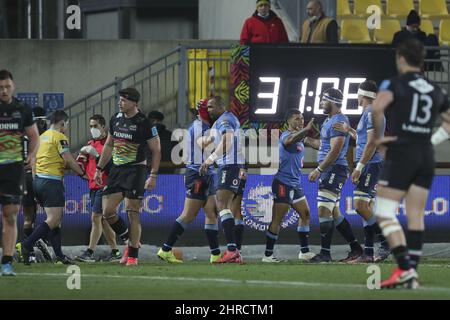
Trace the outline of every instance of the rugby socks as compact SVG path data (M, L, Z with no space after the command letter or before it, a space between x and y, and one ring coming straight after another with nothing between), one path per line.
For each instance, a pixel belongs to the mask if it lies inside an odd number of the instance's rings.
M298 226L297 229L298 234L300 243L300 249L302 253L306 253L310 251L309 248L309 239L310 227L308 226Z
M181 220L183 219L177 218L173 225L166 242L162 245L162 250L166 252L170 251L175 243L183 233L187 226L188 225Z
M234 218L232 213L230 209L225 209L221 211L220 210L219 214L221 221L222 227L224 231L226 240L227 242L227 249L230 251L234 251L237 249L236 246L234 230L235 225Z
M422 231L414 231L408 230L406 235L409 252L410 263L411 267L412 267L417 270L420 258L422 254L423 236L424 232Z
M337 229L348 243L350 246L352 251L355 250L355 251L360 250L360 246L354 236L350 225L344 216L340 215L339 216L338 218L334 220L336 229Z
M398 246L392 250L392 252L395 258L400 269L405 270L409 270L411 266L410 265L410 260L408 254L408 250L406 246Z
M64 258L64 254L62 252L62 247L61 249L62 244L61 235L61 231L60 227L57 227L50 231L49 235L49 239L54 251L56 256L60 258Z
M219 244L218 235L218 225L216 224L205 224L205 231L209 245L211 254L216 255L220 254Z
M117 222L110 224L111 227L116 234L125 242L129 239L129 232L128 228L123 219L119 216Z
M379 223L375 223L373 227L374 228L374 232L380 243L381 247L387 250L389 250L389 246L388 242L382 233L381 229L378 224Z
M274 250L274 246L276 242L278 239L278 235L273 233L268 230L267 229L266 236L266 243L265 256L268 257L272 255Z
M128 249L128 254L130 258L136 258L136 259L138 258L139 248L132 247L130 244L128 247L129 251Z
M374 240L375 232L374 227L376 224L376 219L374 215L372 215L368 220L368 221L363 220L364 232L365 237L365 241L364 254L368 256L373 256L374 254Z
M33 248L35 242L40 239L45 239L49 233L51 229L50 228L46 222L44 222L38 226L33 232L22 244L25 248L26 250L31 251Z
M234 229L236 244L238 250L241 250L242 243L242 239L245 225L244 221L240 219L235 219L235 225Z
M319 217L320 230L321 236L321 249L320 254L330 256L330 250L333 232L334 230L334 222L332 217L326 218L321 218Z
M2 255L1 264L8 264L6 263L12 264L13 262L13 258L12 256L8 256L4 255L3 257Z

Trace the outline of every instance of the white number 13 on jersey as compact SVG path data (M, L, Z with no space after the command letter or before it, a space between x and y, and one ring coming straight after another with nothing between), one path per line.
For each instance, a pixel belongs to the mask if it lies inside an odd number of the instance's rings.
M412 122L416 122L423 125L427 123L430 119L431 117L431 109L433 105L433 101L431 97L428 95L420 95L416 93L415 93L413 98L412 111L411 109L410 120ZM424 106L420 109L422 109L422 113L424 113L424 117L418 117L417 113L419 105L419 100L421 104L424 103Z

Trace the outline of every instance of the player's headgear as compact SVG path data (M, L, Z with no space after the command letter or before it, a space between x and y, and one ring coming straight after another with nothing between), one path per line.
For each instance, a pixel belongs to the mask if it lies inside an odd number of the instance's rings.
M124 98L128 100L130 100L136 102L136 103L139 102L140 98L140 94L136 89L132 88L126 88L119 91L119 95Z
M341 106L343 101L343 96L342 92L338 89L334 88L329 88L323 92L322 97L323 100L329 101L338 105L339 106Z
M367 81L362 82L359 86L357 94L368 98L371 99L375 99L377 94L378 89L376 84L375 82L370 80L365 80Z
M209 114L207 110L207 106L209 99L203 99L199 101L196 106L196 109L200 118L208 122L210 122L210 118Z
M39 134L41 134L46 131L48 127L47 122L46 114L45 109L39 106L37 106L32 109L33 116L33 120L35 120L38 128Z

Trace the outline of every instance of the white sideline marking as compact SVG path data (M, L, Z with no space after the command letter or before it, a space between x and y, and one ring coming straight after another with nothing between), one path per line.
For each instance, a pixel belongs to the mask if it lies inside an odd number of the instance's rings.
M182 277L151 276L125 275L114 275L92 274L86 274L82 273L80 277L101 278L118 278L131 279L154 280L174 281L197 282L207 282L231 284L244 285L259 285L278 286L313 287L327 289L331 287L338 288L343 288L364 289L370 291L374 291L367 289L366 285L334 283L319 283L295 281L280 281L258 280L240 280L220 278L204 278ZM426 287L421 287L417 290L407 291L410 292L417 292L424 291L450 293L450 288L430 287L424 286ZM63 273L19 273L18 276L50 276L67 277L67 274Z

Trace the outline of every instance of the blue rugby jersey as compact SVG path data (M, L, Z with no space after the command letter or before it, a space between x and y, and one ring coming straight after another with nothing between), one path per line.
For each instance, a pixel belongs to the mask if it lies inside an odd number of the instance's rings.
M374 129L372 119L372 106L368 106L364 111L359 121L357 129L356 152L356 161L358 162L361 158L365 147L367 143L367 132ZM377 163L383 161L382 157L378 151L376 151L373 156L368 163ZM385 128L386 124L386 121L383 114L383 123L382 132L384 133Z
M341 113L335 115L326 119L322 125L320 136L320 148L318 154L318 159L319 165L331 150L331 140L332 138L341 136L345 137L345 142L343 147L337 159L333 164L337 164L347 166L349 166L345 157L347 153L349 142L349 136L347 133L343 133L333 129L333 124L340 122L346 122L348 125L349 123L348 117Z
M216 162L219 167L221 166L233 164L245 164L244 157L242 151L241 137L239 120L237 118L233 113L229 112L224 112L214 123L211 129L211 133L214 138L214 144L217 148L222 138L222 135L228 132L232 132L233 136L232 145L228 152L221 157L216 160Z
M281 134L279 142L279 153L280 157L279 168L274 178L289 186L300 187L300 183L301 169L303 167L304 149L304 144L300 141L287 146L284 143L287 138L292 132L286 131Z

